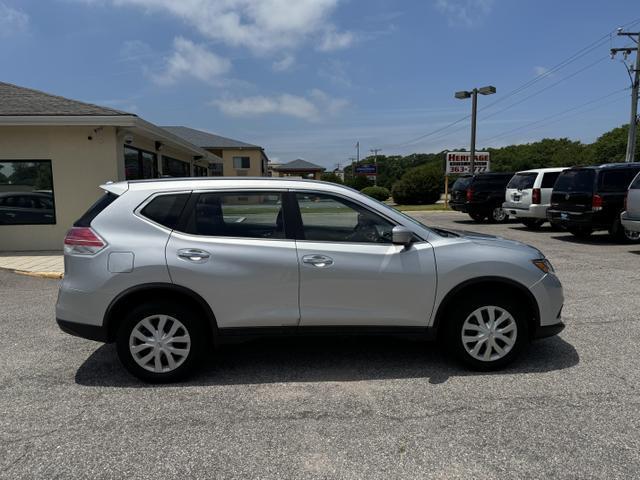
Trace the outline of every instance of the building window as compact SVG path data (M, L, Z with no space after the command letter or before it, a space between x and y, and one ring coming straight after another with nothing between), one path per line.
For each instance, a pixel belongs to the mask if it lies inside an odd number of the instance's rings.
M211 176L222 176L224 175L223 170L223 164L221 163L214 163L213 165L212 163L210 167L211 171Z
M0 225L17 225L52 224L56 223L52 173L52 165L50 160L24 161L8 161L2 160L0 164Z
M250 167L250 157L243 157L235 156L237 157L233 157L233 165L235 169L249 169Z
M180 160L165 156L162 157L163 171L163 176L180 177L190 177L190 167L189 163Z
M128 146L124 146L125 172L125 176L127 180L143 179L152 178L157 178L158 174L158 167L156 154Z
M208 174L207 169L208 168L196 165L194 167L194 175L198 177L204 177L208 176Z

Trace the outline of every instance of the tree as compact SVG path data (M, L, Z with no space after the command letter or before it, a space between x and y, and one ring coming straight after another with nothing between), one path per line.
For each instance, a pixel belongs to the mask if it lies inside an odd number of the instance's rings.
M365 176L359 175L345 180L346 185L357 190L361 190L365 188L373 185L373 182Z
M342 180L336 173L332 172L324 172L321 176L321 180L323 181L340 184L344 184Z
M625 161L629 125L623 125L601 135L593 144L589 145L589 149L593 163L607 163ZM640 161L640 153L637 148L635 157L635 161Z
M439 200L444 177L443 172L441 167L427 164L419 167L416 167L406 172L399 181L394 184L392 191L392 195L395 203L400 204L432 204Z
M390 192L387 188L379 186L371 186L365 188L361 190L361 194L362 193L380 201L385 201L391 196Z

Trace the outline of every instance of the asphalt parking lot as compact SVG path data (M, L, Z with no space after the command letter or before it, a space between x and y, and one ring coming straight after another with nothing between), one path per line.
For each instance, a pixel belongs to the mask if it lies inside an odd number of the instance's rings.
M548 255L565 287L564 319L568 326L561 336L535 342L521 359L506 371L488 374L468 372L453 364L437 347L420 342L386 338L291 341L263 341L226 346L214 355L198 375L186 384L163 386L142 385L121 369L113 347L63 335L53 321L57 281L26 277L0 271L0 478L356 478L361 479L418 478L639 478L640 464L640 246L610 244L606 235L595 235L589 241L577 241L568 234L549 230L530 232L514 223L503 225L476 225L461 213L414 213L428 224L495 234L533 244Z

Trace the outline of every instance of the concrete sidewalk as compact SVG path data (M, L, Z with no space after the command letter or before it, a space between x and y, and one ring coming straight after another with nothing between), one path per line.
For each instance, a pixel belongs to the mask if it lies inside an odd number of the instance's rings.
M62 278L64 271L64 266L63 255L61 251L26 251L22 252L8 251L0 251L0 268L7 269L21 273L52 278Z

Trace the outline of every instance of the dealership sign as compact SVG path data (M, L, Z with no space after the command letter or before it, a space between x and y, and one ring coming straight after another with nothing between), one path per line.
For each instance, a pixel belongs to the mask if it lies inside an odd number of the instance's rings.
M372 164L368 164L366 165L360 165L355 167L355 173L359 175L376 175L377 173L377 165Z
M458 174L471 173L470 152L447 152L446 157L446 174ZM489 152L475 152L474 173L490 172L490 156Z

